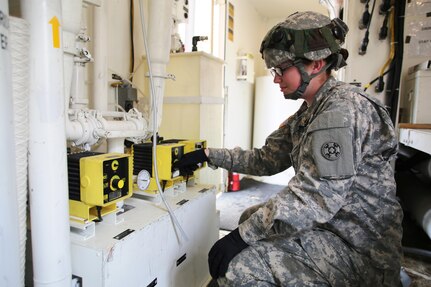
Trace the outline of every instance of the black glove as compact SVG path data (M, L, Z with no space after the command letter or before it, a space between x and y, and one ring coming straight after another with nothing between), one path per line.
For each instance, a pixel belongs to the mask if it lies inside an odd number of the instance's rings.
M209 268L212 278L216 279L225 275L229 264L232 259L239 253L249 245L244 242L239 233L238 227L236 229L219 240L214 244L209 253L208 258Z
M199 166L198 164L208 161L208 157L206 156L205 151L204 149L200 149L184 154L181 158L173 164L173 167L180 170L180 174L184 176L188 176L193 175L193 173Z

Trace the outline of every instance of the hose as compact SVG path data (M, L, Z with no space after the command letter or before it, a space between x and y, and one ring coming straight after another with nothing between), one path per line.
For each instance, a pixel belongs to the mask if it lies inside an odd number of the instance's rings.
M145 22L141 1L139 0L139 4L141 20L141 23L147 62L149 72L150 92L152 100L153 118L153 149L152 147L153 159L154 171L158 192L163 202L167 209L172 221L179 229L181 234L186 241L189 240L186 234L172 210L163 193L163 189L160 184L158 173L157 160L157 107L156 102L157 98L155 94L155 90L154 86L152 70L151 66L150 55L147 42L147 37L146 33Z

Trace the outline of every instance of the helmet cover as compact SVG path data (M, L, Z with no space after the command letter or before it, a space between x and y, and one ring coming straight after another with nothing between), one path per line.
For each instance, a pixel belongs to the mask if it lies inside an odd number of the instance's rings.
M291 15L284 21L274 26L266 35L261 45L260 51L267 67L276 67L288 60L294 61L296 59L301 58L311 60L317 60L324 59L333 54L340 54L342 49L340 47L343 43L348 30L347 26L343 21L338 18L331 20L326 16L315 12L307 11L305 12L297 12Z

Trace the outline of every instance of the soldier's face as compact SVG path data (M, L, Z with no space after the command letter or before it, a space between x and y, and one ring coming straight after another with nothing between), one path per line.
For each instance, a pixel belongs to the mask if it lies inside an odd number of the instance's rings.
M288 94L292 93L297 90L300 85L301 81L301 76L299 71L297 67L293 66L291 66L283 70L282 68L282 75L279 74L281 73L275 73L274 77L273 82L279 85L280 89L280 91L284 94Z

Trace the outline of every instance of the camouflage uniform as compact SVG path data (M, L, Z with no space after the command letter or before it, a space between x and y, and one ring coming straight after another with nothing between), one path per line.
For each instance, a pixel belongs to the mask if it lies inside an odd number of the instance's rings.
M331 76L320 89L310 107L304 102L303 106L266 139L263 148L250 150L234 149L209 149L210 164L235 172L253 175L273 175L291 166L295 168L295 175L284 190L262 205L247 211L239 225L239 231L242 238L249 246L231 260L225 277L217 279L221 286L398 286L400 269L402 209L396 199L393 172L390 162L398 150L393 126L387 112L380 104L363 94L359 88L339 82Z

